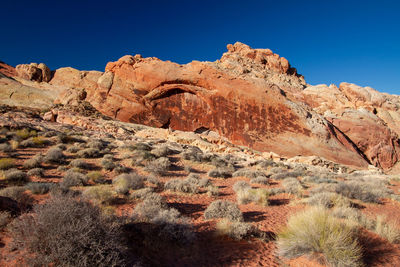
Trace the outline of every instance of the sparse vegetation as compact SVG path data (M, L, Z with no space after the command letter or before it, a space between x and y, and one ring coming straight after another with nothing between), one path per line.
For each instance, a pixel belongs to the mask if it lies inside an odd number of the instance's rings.
M69 188L75 186L82 186L88 183L88 177L82 173L70 170L68 171L67 171L63 178L62 182L60 184L61 187L65 188Z
M277 241L278 251L279 255L288 258L295 258L304 255L310 255L314 253L321 253L324 257L327 264L334 266L363 266L362 257L362 249L358 241L358 233L357 229L346 223L332 216L329 211L321 207L314 207L290 217L286 227L278 233Z
M232 177L232 170L228 168L217 168L213 169L208 172L208 176L210 177L217 178L228 178Z
M48 183L32 182L25 185L25 188L30 191L34 194L44 194L48 193L52 186L53 188L54 184Z
M105 178L104 177L101 172L97 171L92 171L88 173L87 176L93 183L98 184L105 184L107 182Z
M167 174L170 169L172 165L172 164L168 158L166 157L162 157L148 163L145 168L146 171L156 175L160 175L163 176Z
M60 148L56 147L51 147L47 152L44 157L44 161L48 163L61 163L64 161L65 157L62 150Z
M295 178L285 178L282 182L282 184L285 190L285 192L296 195L301 195L301 193L303 189L303 187L299 181Z
M30 180L27 174L24 172L20 170L16 169L10 169L4 172L4 180L7 184L16 185L22 185L30 181Z
M27 173L28 176L41 177L45 176L44 175L44 169L42 168L34 168L30 170Z
M231 221L239 221L239 222L243 221L243 214L235 203L229 201L217 200L216 200L209 205L205 211L204 214L205 219L224 218L225 218Z
M144 187L144 177L140 176L135 173L130 173L128 174L122 174L117 177L113 180L113 184L116 192L121 194L125 194L129 193L129 190L132 189L134 190L139 189Z
M90 164L87 163L87 162L82 159L75 159L71 161L69 165L72 167L83 169L89 169L91 168Z
M216 228L218 234L222 235L226 235L234 239L238 240L247 239L253 237L257 237L260 235L260 231L252 224L251 223L239 222L232 222L226 219L222 219L217 223Z
M21 249L25 249L31 254L31 258L27 259L31 265L50 265L54 264L57 266L122 266L126 263L125 258L125 253L126 249L120 225L113 217L107 217L103 216L100 209L87 202L76 200L68 196L59 196L53 197L43 205L35 205L33 213L25 214L15 220L9 226L9 230L13 238L14 247Z
M109 186L103 185L99 185L95 186L92 186L87 189L83 192L83 196L93 201L97 204L112 204L116 197L116 193Z
M5 170L15 167L15 163L14 159L10 158L1 158L0 161L0 170Z

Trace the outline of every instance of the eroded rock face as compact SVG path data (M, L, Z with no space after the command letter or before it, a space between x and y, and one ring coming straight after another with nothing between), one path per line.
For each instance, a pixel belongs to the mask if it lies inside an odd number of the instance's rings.
M36 63L33 63L29 64L21 64L16 66L16 70L18 77L28 80L32 81L43 82L49 82L52 78L50 69L43 63L38 64Z
M240 43L228 46L228 52L217 62L201 62L195 61L185 65L181 65L167 61L162 61L156 58L144 58L139 55L133 56L125 56L118 60L107 64L105 73L95 72L83 72L69 68L58 69L50 83L54 85L82 88L87 92L86 100L105 115L124 121L159 127L186 131L211 130L239 145L245 145L261 151L272 151L284 156L309 155L319 155L335 161L351 165L366 167L367 163L351 142L330 123L306 105L290 101L286 94L301 91L306 85L303 78L286 60L266 49L253 49ZM60 96L60 101L69 102L76 98L77 89L72 89Z
M304 96L304 101L311 106L333 124L351 140L373 165L385 169L391 168L399 159L400 148L399 143L400 101L399 97L381 93L369 87L361 87L353 84L345 83L341 83L339 87L322 85L307 87L302 93Z

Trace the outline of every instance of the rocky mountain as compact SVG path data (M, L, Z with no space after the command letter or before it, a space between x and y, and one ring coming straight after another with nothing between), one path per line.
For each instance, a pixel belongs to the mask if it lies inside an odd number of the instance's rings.
M105 72L93 71L81 71L71 68L61 68L52 72L43 64L18 65L15 69L5 64L0 64L0 72L4 74L0 79L0 103L11 105L27 105L39 107L50 107L53 103L74 106L87 102L106 116L122 121L176 130L198 132L213 131L237 145L247 146L258 151L273 152L286 157L315 155L339 163L364 168L371 164L387 171L396 169L399 158L399 143L400 97L379 92L371 88L345 83L338 86L309 85L286 60L268 49L253 49L242 43L227 46L228 51L216 62L203 62L195 61L182 65L152 57L144 58L139 55L123 57L106 65ZM56 108L47 117L72 124L77 123L59 115Z

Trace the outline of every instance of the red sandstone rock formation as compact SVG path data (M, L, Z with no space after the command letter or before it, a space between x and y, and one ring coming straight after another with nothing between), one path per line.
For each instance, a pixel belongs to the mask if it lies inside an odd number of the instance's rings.
M11 66L6 64L6 63L0 61L0 73L8 77L13 77L17 75L17 73L14 67Z
M339 86L309 86L287 60L268 49L253 49L242 43L228 44L228 51L216 62L200 62L196 61L183 65L154 58L144 58L139 55L122 57L118 61L108 63L104 72L94 71L81 71L71 68L57 69L48 86L64 90L58 98L59 103L75 104L83 100L89 101L94 107L106 115L124 121L188 131L202 131L208 129L216 132L237 144L247 146L262 151L272 151L284 156L309 155L317 155L344 164L366 167L370 163L389 170L398 160L400 125L400 97L380 93L368 87L363 88L355 85L343 83ZM20 69L27 79L41 81L29 74L36 66L24 65Z
M49 68L43 63L38 64L36 63L33 63L29 64L21 64L16 66L17 75L22 78L28 80L40 82L49 82L51 79L51 72Z

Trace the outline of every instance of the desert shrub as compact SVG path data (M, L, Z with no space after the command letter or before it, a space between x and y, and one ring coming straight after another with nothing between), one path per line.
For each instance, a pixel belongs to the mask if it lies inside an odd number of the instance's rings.
M258 184L268 185L269 183L269 181L267 177L263 176L259 176L255 178L253 178L249 181L251 182L249 183Z
M9 153L15 151L9 143L4 143L0 144L0 151L4 152L5 153Z
M180 244L189 244L195 240L195 234L192 226L189 219L181 215L176 209L171 208L169 209L160 210L156 216L151 219L151 223L152 223L158 226L158 238L165 241L172 242Z
M30 208L34 201L34 200L30 195L25 192L27 190L22 186L10 186L0 190L0 196L7 197L11 198L12 199L17 202L21 210L26 210Z
M194 194L198 193L199 189L198 185L196 183L192 183L190 180L186 179L171 179L165 183L164 188L166 190L168 190L176 192L180 192L185 193Z
M44 157L44 161L48 163L62 163L64 160L65 156L60 148L55 147L51 147L47 152Z
M156 176L150 175L145 177L146 182L147 182L154 185L158 187L162 185L162 183Z
M375 224L373 229L372 230L379 235L387 240L392 243L396 243L396 244L400 243L400 230L397 225L397 224L393 222L388 220L385 216L379 215L376 218Z
M66 166L61 165L59 166L58 166L56 170L59 172L65 172L69 170L70 169Z
M233 177L240 177L238 176L246 177L252 179L259 177L266 177L265 173L261 171L248 169L240 169L232 174Z
M7 224L11 222L12 218L11 219L11 214L9 212L5 211L0 211L0 230L4 229L7 225Z
M163 210L167 209L167 205L164 198L160 196L161 195L154 193L150 193L152 194L146 194L145 199L140 203L135 206L133 213L133 219L141 221L148 222L157 216L160 211Z
M315 253L321 253L329 265L334 266L362 266L362 249L358 243L358 232L355 228L332 216L329 211L321 207L316 207L300 212L289 218L287 226L278 233L277 238L278 254L286 258L294 258Z
M28 139L30 137L38 135L36 134L38 133L34 130L30 130L25 128L23 129L17 130L15 133L15 135L18 139L23 140Z
M23 250L27 250L31 256L31 264L36 266L40 265L48 266L52 265L57 266L121 266L125 265L125 246L123 243L123 237L120 225L113 217L107 217L103 216L100 209L87 202L76 200L68 196L59 196L52 198L43 205L36 205L33 213L23 215L10 224L9 230L14 240L14 246Z
M269 202L268 200L269 196L269 192L267 189L261 188L254 189L250 188L246 188L237 191L237 199L239 204L243 204L254 203L264 206L268 206Z
M337 207L350 207L351 203L349 199L338 194L331 192L321 192L315 194L311 196L306 200L307 204L315 206L318 205L328 208Z
M104 177L101 172L97 171L92 171L87 174L88 179L92 181L93 183L98 184L105 184L107 182L105 178Z
M315 183L319 184L324 183L337 183L337 181L329 178L325 178L317 176L305 176L304 178L303 176L302 182L307 183Z
M273 188L269 188L268 190L269 196L271 196L283 193L286 191L284 189L277 187Z
M137 150L131 156L132 160L131 164L133 165L131 166L144 166L156 159L156 158L153 154L148 151Z
M163 176L167 174L170 169L172 165L172 164L168 158L166 157L162 157L148 163L145 168L146 171L154 174Z
M116 197L116 193L108 186L104 185L95 185L97 186L92 186L88 188L83 192L83 196L90 200L94 201L94 203L99 204L112 204Z
M213 169L208 172L208 176L210 177L217 178L227 178L232 177L232 170L227 168L217 168Z
M135 173L130 173L128 174L122 174L116 177L112 182L114 186L116 192L122 194L126 194L128 193L130 189L139 189L144 187L144 177L141 176Z
M100 150L96 148L88 148L81 150L76 153L77 156L81 158L97 158L102 156L102 154Z
M303 187L299 181L295 178L285 178L282 182L282 186L284 187L285 191L286 192L291 194L300 195L302 190L303 190Z
M0 170L5 170L15 167L15 160L11 158L1 158L0 161Z
M134 191L130 194L130 198L135 199L145 199L148 195L153 193L154 189L150 187L146 187L146 188L139 189Z
M221 235L226 235L232 238L237 240L241 240L260 236L259 231L254 225L250 223L240 222L232 222L226 219L223 219L218 222L217 221L216 229L218 234Z
M44 175L44 169L42 168L34 168L30 170L27 173L28 176L41 177L45 176Z
M208 187L207 185L207 195L211 197L214 197L219 196L220 192L219 193L219 188L217 186L213 185L209 185Z
M318 193L327 192L335 192L336 190L336 184L330 183L326 184L324 183L322 184L318 184L318 185L314 187L309 190L310 195Z
M25 188L30 191L34 194L44 194L48 193L51 187L55 185L54 184L50 183L32 182L25 185Z
M197 185L200 187L207 187L211 185L212 185L210 179L206 178L200 178L200 176L196 174L192 173L191 173L187 176L186 180L190 183Z
M284 172L271 175L270 178L276 180L282 180L286 178L295 178L306 175L304 174L306 173L299 171L288 171Z
M216 200L209 205L205 211L204 214L205 219L221 218L225 218L230 220L231 221L243 221L243 215L238 206L234 203L229 201L217 200Z
M116 165L112 160L107 158L103 158L101 161L101 165L104 169L109 171L113 170L116 166Z
M232 188L234 188L232 189L236 192L243 190L247 190L252 188L251 187L246 181L241 181L243 180L239 181L235 182L235 183Z
M131 171L131 169L127 167L120 164L117 164L114 169L114 171L118 174L130 173Z
M91 166L85 161L81 159L75 159L71 161L69 165L72 167L84 169L90 169Z
M41 154L37 154L31 158L24 161L23 166L25 169L40 168L43 161L43 156Z
M67 171L63 178L62 182L60 184L61 187L65 188L69 188L75 186L81 186L86 185L88 181L88 177L82 173L70 170L68 171Z
M203 156L203 161L209 161L211 164L212 165L218 168L229 168L233 170L234 170L234 168L233 164L228 161L227 160L222 158L217 155L213 154L207 154Z
M181 153L181 157L185 160L188 160L196 162L202 162L203 160L203 152L197 147L195 147L191 146Z
M146 151L151 151L152 147L151 145L146 143L140 142L135 144L134 144L132 148L133 150Z
M43 137L42 136L38 136L36 137L32 137L21 142L20 141L20 146L24 148L29 147L43 147L49 144L49 141Z
M73 153L74 154L81 150L81 147L75 145L73 146L72 146L68 148L67 149L66 151L70 153Z
M58 133L57 135L56 142L59 144L64 144L73 143L77 141L78 140L71 135L66 133Z
M261 168L263 169L267 169L271 167L275 167L278 165L272 160L261 160L257 162L256 161L256 165Z
M30 181L30 180L27 174L24 172L20 170L16 169L10 169L4 172L4 180L7 184L18 185L22 185Z
M105 149L108 145L106 142L99 140L94 140L89 142L85 145L89 148L93 148L97 150L101 150Z
M168 145L163 145L151 150L151 153L158 158L162 157L166 157L173 154L175 152L169 148Z
M340 194L346 197L353 199L357 199L365 202L380 203L380 198L387 196L386 192L376 187L368 185L368 184L356 181L350 181L348 182L341 182L336 185L335 189L336 193Z

